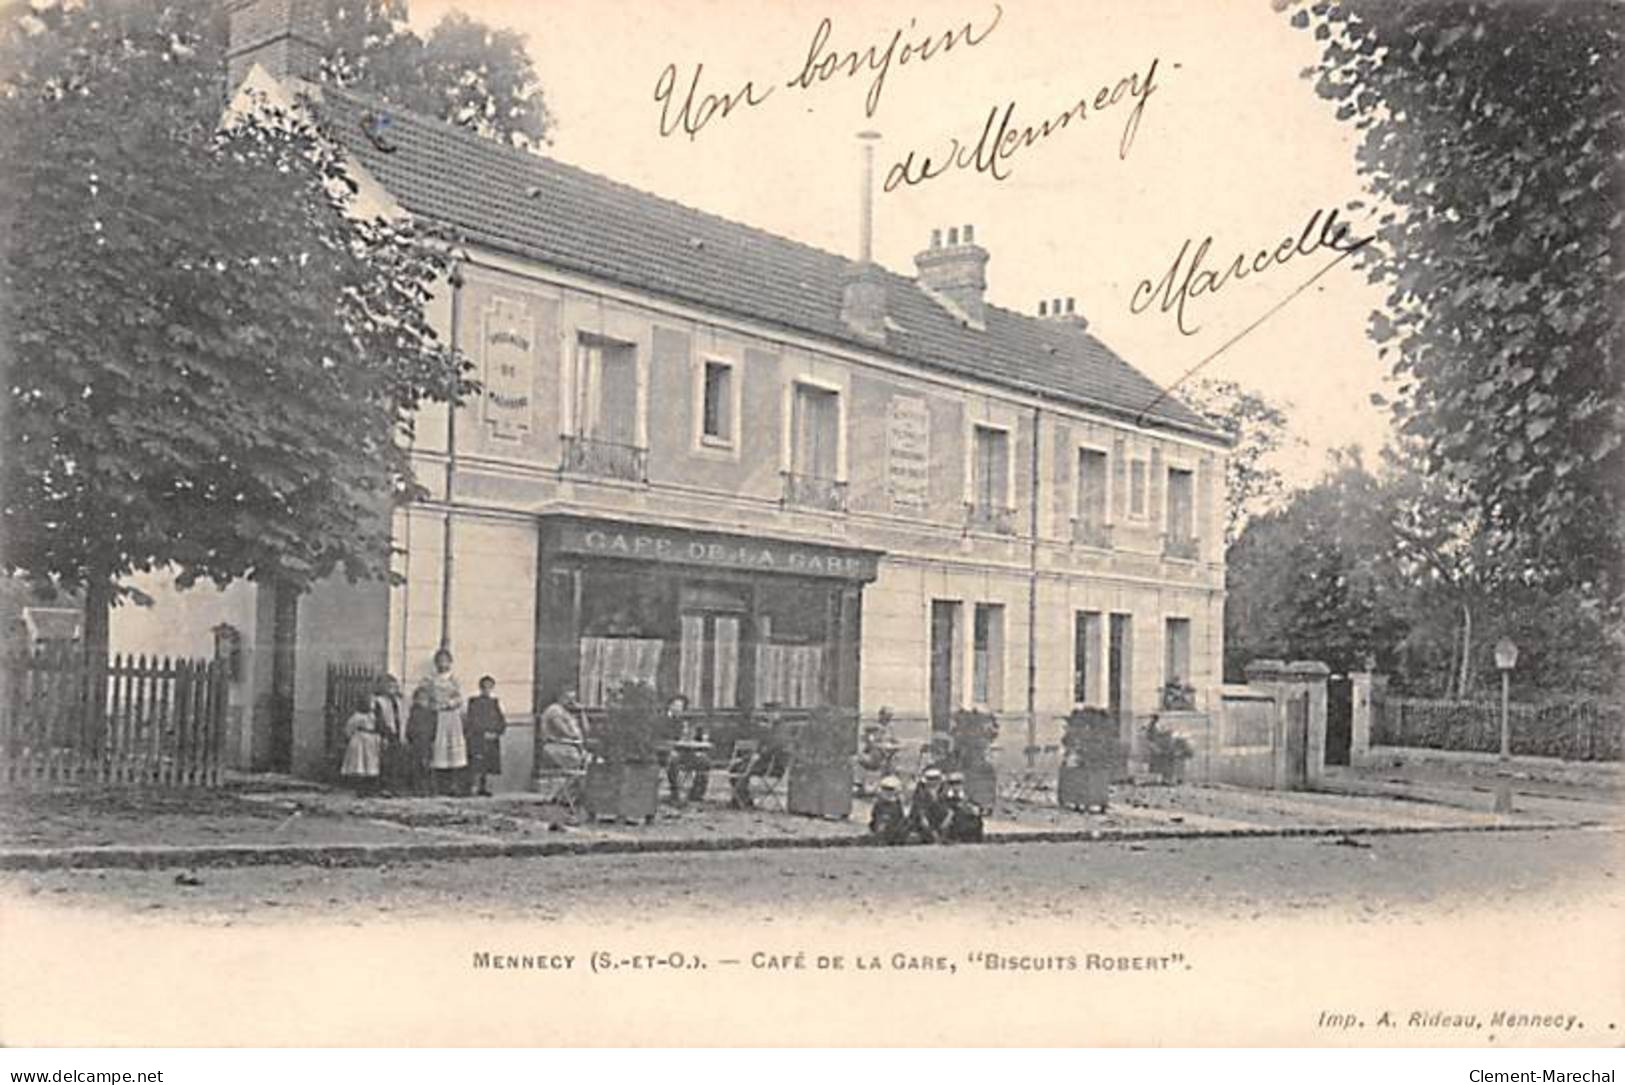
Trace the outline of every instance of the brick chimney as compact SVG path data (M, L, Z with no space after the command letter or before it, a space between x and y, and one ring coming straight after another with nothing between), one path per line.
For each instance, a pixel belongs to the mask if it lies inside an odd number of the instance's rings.
M944 242L944 230L933 230L930 247L915 256L919 285L947 308L976 328L985 327L986 266L990 256L987 250L975 244L973 225L947 228Z
M1088 319L1081 313L1077 312L1075 298L1070 296L1064 299L1058 298L1046 300L1041 299L1038 304L1038 316L1048 321L1069 325L1083 332L1089 325Z
M319 74L326 34L321 0L230 0L228 6L229 32L226 52L228 96L236 91L251 68L257 64L278 81L297 80L314 81Z

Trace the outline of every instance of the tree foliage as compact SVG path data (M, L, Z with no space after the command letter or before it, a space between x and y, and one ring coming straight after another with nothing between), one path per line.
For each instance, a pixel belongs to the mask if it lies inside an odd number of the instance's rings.
M1226 544L1234 542L1248 520L1278 505L1286 490L1280 470L1271 462L1282 450L1301 443L1289 437L1285 411L1262 394L1231 381L1197 378L1179 387L1180 398L1231 437L1234 442L1226 463Z
M2 435L5 566L66 589L85 587L92 608L132 572L173 566L181 583L267 578L301 589L337 570L355 579L388 577L391 554L389 507L418 493L404 446L418 405L466 393L465 368L436 336L425 314L433 285L447 274L446 248L407 224L352 216L353 186L335 146L295 112L270 112L221 131L222 60L218 16L208 7L151 0L91 0L76 7L26 14L6 38L6 76L0 99L0 264L5 308L0 340L9 409Z
M1384 309L1371 316L1370 335L1393 354L1400 395L1392 407L1401 432L1422 442L1430 470L1470 494L1498 561L1544 580L1554 592L1573 587L1605 599L1618 599L1625 517L1625 404L1621 398L1621 162L1625 109L1618 5L1591 0L1318 0L1290 17L1324 43L1321 63L1308 72L1321 95L1337 103L1337 115L1363 131L1359 167L1382 215L1376 243L1364 250L1372 280L1389 287Z
M1278 509L1251 520L1227 555L1226 672L1239 681L1246 661L1256 658L1318 659L1338 670L1372 665L1394 677L1397 688L1422 695L1465 698L1484 693L1494 684L1493 644L1508 635L1521 646L1518 680L1522 688L1549 694L1618 693L1625 646L1619 628L1594 594L1573 587L1556 589L1536 576L1521 575L1495 559L1491 540L1471 499L1426 469L1414 441L1387 451L1375 472L1347 451L1336 455L1323 478Z
M1395 606L1391 595L1396 581L1392 551L1387 548L1377 479L1365 468L1356 451L1335 453L1330 470L1317 485L1293 494L1282 508L1254 517L1227 551L1226 673L1240 681L1246 661L1257 658L1314 659L1340 670L1393 666L1396 648L1406 633L1402 607Z
M437 117L515 146L535 151L550 142L556 121L547 106L522 35L514 30L493 28L456 10L448 13L422 38L406 24L408 8L406 0L318 0L322 7L328 48L321 77L365 91L410 111Z

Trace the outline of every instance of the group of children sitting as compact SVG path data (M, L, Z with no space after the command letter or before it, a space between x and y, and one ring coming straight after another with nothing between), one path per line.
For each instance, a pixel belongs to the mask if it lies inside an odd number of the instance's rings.
M983 815L981 809L965 795L963 773L954 770L946 774L933 766L921 774L911 800L905 806L900 780L892 774L882 778L872 808L869 827L871 836L884 844L978 842L983 839Z

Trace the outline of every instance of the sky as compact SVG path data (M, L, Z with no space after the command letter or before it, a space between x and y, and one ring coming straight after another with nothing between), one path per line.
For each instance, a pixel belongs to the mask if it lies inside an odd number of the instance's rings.
M988 299L1031 314L1041 298L1075 297L1094 334L1159 383L1169 384L1209 357L1200 374L1240 382L1285 405L1298 445L1279 464L1295 484L1314 481L1330 449L1357 443L1373 455L1389 433L1386 414L1369 403L1387 369L1364 334L1366 317L1382 296L1347 259L1323 272L1339 254L1314 246L1327 213L1362 195L1354 157L1357 135L1299 74L1318 57L1318 43L1263 0L1072 0L943 0L936 2L652 0L411 0L413 25L425 31L453 7L524 35L557 127L549 154L653 193L832 251L857 255L862 175L859 130L875 131L875 260L907 275L933 229L970 224L989 253ZM1086 114L1001 160L996 169L951 169L915 184L885 182L912 150L916 176L926 155L941 165L958 137L969 161L991 113L1019 129L1056 117L1082 100ZM1145 304L1189 241L1170 301L1199 244L1212 237L1203 266L1218 275L1244 254L1249 274L1187 299L1183 314L1162 309L1167 290ZM886 51L901 31L878 91L875 68L807 75L809 57ZM1300 238L1318 211L1307 245L1253 271L1253 257ZM707 95L731 95L738 103L700 122ZM922 55L919 44L952 33L954 45ZM686 129L681 110L698 75ZM1339 209L1357 237L1363 220Z

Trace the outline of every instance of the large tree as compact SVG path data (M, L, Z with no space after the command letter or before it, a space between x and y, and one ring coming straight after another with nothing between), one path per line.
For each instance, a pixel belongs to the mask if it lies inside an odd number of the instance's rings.
M1234 542L1250 519L1279 506L1286 492L1283 476L1274 461L1283 450L1303 443L1289 435L1284 409L1261 393L1229 380L1198 378L1179 387L1179 397L1230 436L1234 444L1227 457L1225 481L1225 544Z
M221 131L222 33L214 8L159 0L89 0L71 7L9 13L0 53L0 353L8 396L0 470L5 565L41 584L85 593L91 654L105 651L105 614L130 573L170 566L182 582L247 578L300 590L337 570L353 578L387 577L391 558L389 506L417 492L403 440L422 401L455 399L467 390L463 364L438 340L425 315L432 287L447 274L446 246L406 225L352 215L352 188L336 146L297 115L269 113Z
M1227 552L1226 677L1240 681L1246 661L1257 658L1315 659L1337 670L1358 669L1371 665L1392 669L1407 626L1404 608L1396 600L1397 577L1381 511L1381 488L1378 479L1364 467L1357 450L1335 453L1327 473L1316 485L1294 493L1281 508L1253 517Z
M1625 121L1619 7L1603 0L1321 0L1294 10L1290 20L1324 42L1323 58L1309 73L1321 95L1338 103L1337 115L1364 131L1358 164L1381 215L1376 244L1364 249L1372 279L1390 287L1384 308L1371 317L1371 336L1394 353L1399 429L1423 442L1430 472L1444 472L1470 496L1499 561L1521 578L1538 577L1551 591L1574 589L1603 600L1618 601L1625 553L1625 402L1621 399L1622 173Z
M327 48L319 78L358 88L411 111L440 118L518 147L535 150L549 142L556 122L547 105L522 35L513 30L493 28L456 10L448 13L423 37L409 27L407 0L312 0L321 5Z

